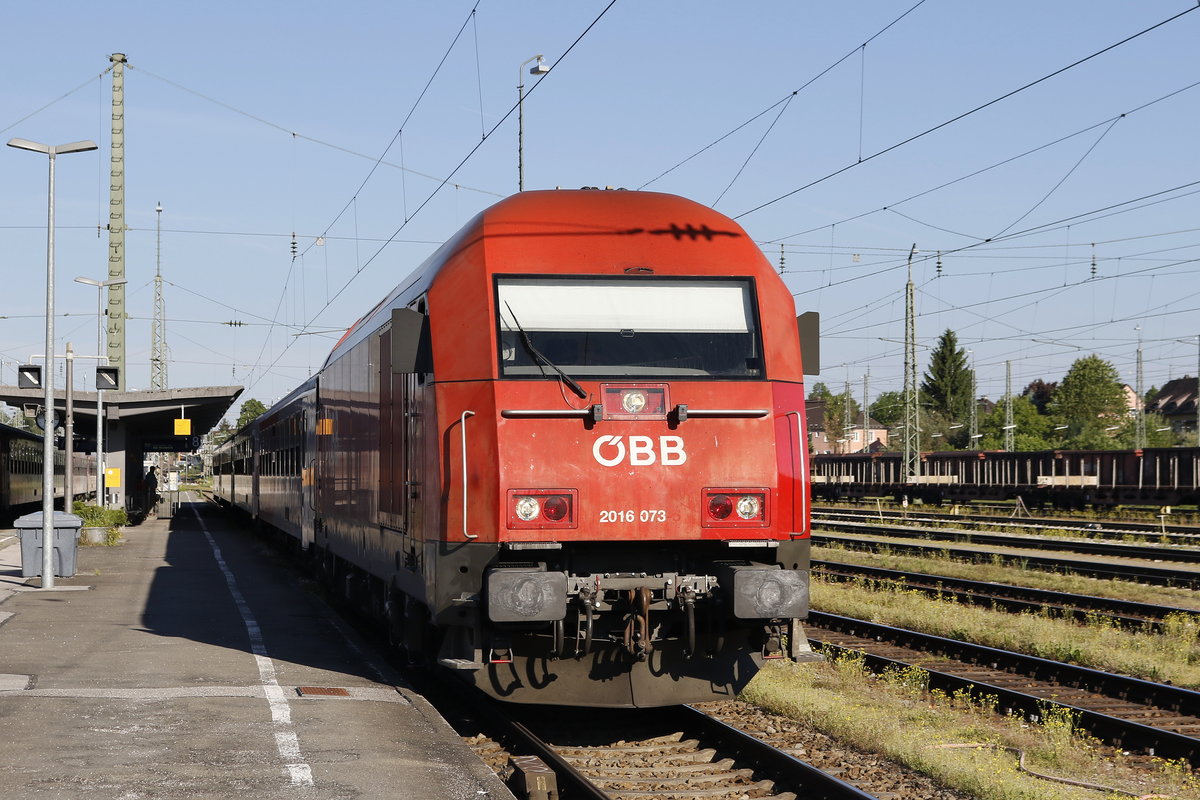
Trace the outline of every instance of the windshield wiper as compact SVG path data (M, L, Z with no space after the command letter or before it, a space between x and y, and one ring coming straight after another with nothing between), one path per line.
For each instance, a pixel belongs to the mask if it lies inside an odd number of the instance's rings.
M544 355L534 346L530 337L524 330L512 309L506 301L505 305L514 322L517 326L519 336L524 347L532 358L555 371L562 381L581 399L586 399L589 394L571 377Z

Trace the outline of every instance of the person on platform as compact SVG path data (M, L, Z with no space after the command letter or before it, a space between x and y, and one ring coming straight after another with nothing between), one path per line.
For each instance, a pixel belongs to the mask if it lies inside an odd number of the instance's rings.
M148 470L144 479L145 499L145 510L147 517L155 511L158 499L158 495L157 491L158 481L156 475L156 467L151 466Z

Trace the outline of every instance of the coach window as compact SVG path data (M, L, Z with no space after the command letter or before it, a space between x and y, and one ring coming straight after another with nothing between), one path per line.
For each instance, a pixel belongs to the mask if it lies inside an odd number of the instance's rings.
M753 281L748 278L646 278L501 276L496 279L497 320L500 376L510 378L539 378L553 374L534 351L573 377L735 379L762 380L765 376Z

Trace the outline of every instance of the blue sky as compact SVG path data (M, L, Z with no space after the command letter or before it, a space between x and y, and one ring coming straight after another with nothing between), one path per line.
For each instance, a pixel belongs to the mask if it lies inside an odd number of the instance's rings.
M1200 9L1053 76L1054 73L1197 5L1187 0L960 3L632 2L479 2L126 3L117 9L76 1L6 12L10 74L0 107L0 134L50 143L94 139L101 151L60 157L57 166L57 335L80 352L94 352L96 292L71 280L105 275L109 132L110 53L125 52L129 386L148 387L157 205L160 201L171 386L246 384L250 395L270 403L319 367L338 334L367 310L474 213L517 189L517 83L521 62L540 52L554 69L540 80L525 73L525 188L594 185L673 192L706 203L737 219L783 272L801 310L823 313L823 380L837 390L850 379L856 398L869 369L872 393L901 387L905 265L913 244L919 341L927 347L948 327L974 352L981 393L999 398L1009 360L1016 392L1033 379L1059 380L1076 357L1098 352L1133 385L1139 336L1143 342L1146 387L1196 372L1200 309L1200 167L1195 145L1200 103ZM15 364L44 349L46 158L6 147L0 153L7 295L0 312L0 383L15 383Z

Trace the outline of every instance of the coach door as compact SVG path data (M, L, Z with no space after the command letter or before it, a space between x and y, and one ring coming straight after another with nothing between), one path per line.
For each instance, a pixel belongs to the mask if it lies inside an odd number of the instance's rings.
M307 395L302 402L299 436L301 445L300 450L303 460L300 465L302 502L300 513L301 541L303 550L308 550L315 540L316 496L316 459L317 455L316 416L316 391Z

